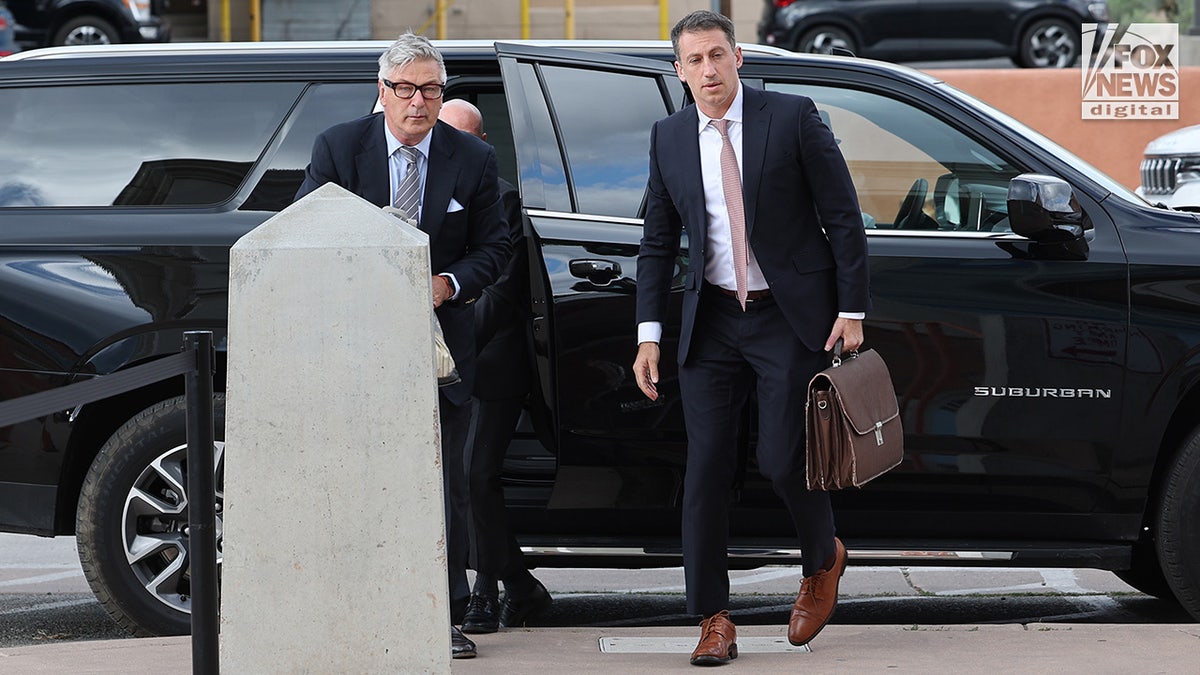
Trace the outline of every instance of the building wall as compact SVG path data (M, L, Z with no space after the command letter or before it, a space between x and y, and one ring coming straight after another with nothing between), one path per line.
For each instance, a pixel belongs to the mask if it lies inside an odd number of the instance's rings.
M373 36L370 21L371 0L261 0L262 16L262 40L338 40L369 39Z
M436 0L261 0L262 14L261 30L263 40L328 40L369 38L389 39L409 29L433 38L439 37L439 26L435 18ZM581 39L659 39L678 20L690 11L720 7L720 0L667 0L667 23L663 27L658 0L574 0L575 37ZM521 37L520 0L445 0L448 9L442 28L447 39L516 39ZM530 38L557 39L566 37L565 0L530 0ZM743 42L756 42L756 22L762 13L763 0L729 0L738 38ZM231 40L238 41L250 40L249 0L229 0ZM207 40L222 39L221 1L207 0ZM192 27L189 22L183 34L177 33L177 39L205 39L203 31Z

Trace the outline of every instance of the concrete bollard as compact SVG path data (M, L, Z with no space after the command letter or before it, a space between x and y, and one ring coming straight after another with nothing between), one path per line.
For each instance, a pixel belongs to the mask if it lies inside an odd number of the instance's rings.
M229 323L224 534L220 659L227 673L299 673L450 672L445 545L437 392L433 369L431 285L427 235L338 186L326 184L240 239L230 253Z

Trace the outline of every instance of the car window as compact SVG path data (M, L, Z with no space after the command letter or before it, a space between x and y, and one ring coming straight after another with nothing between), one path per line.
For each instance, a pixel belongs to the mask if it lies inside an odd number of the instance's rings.
M635 218L638 214L647 182L650 130L654 122L667 116L669 112L656 75L641 75L551 66L543 66L542 72L551 100L551 105L570 171L579 213Z
M571 199L567 186L566 172L550 114L535 67L529 63L514 63L504 82L510 112L519 169L521 203L526 207L568 212L572 210Z
M8 158L5 174L0 179L0 206L208 205L224 202L237 190L299 94L302 83L191 83L181 84L78 85L0 90L0 148L23 148Z
M480 110L483 120L483 128L487 136L487 141L496 150L498 175L514 185L517 185L516 157L507 103L502 89L497 86L488 86L481 88L472 83L465 85L450 85L446 95L447 99L461 98L471 102Z
M857 190L866 228L970 232L1011 232L1007 215L1008 180L1022 172L1007 160L944 121L923 110L899 100L866 91L786 83L768 83L768 89L811 96L837 139Z
M370 113L378 98L378 90L375 81L363 83L330 83L313 85L305 93L292 115L285 135L270 160L269 164L248 198L239 208L246 210L278 211L290 205L304 178L304 172L310 160L314 139L325 129Z

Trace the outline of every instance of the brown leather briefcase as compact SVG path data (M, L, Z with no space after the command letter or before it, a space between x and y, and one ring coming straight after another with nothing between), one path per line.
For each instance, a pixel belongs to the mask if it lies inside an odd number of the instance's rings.
M887 366L875 350L851 353L842 359L838 342L832 366L815 375L809 383L806 408L807 462L807 487L811 490L828 490L858 487L898 465L903 458L903 433L896 396Z

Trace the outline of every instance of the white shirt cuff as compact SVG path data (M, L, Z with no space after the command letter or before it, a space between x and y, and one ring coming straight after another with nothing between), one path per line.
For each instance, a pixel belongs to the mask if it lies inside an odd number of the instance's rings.
M449 280L452 288L452 295L447 299L454 300L458 297L460 291L460 287L455 276L451 273L441 273L436 276L441 276Z
M644 322L638 324L638 344L645 342L651 342L658 343L661 341L662 329L662 323L654 321Z
M865 312L839 312L838 317L847 319L856 320L864 320L866 315Z

